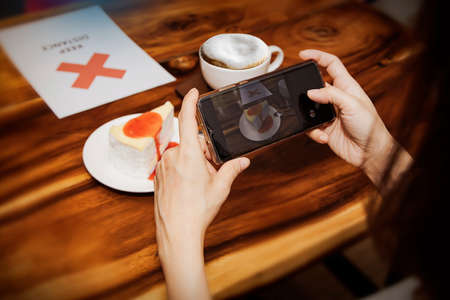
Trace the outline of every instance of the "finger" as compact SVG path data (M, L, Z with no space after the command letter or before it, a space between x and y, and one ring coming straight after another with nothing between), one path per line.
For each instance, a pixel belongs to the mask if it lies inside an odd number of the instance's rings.
M223 192L228 193L230 189L233 182L239 174L245 170L250 164L250 160L245 157L241 157L228 161L224 164L221 167L217 172L214 181L215 185Z
M181 109L179 115L179 123L180 145L185 143L190 145L197 141L198 129L196 118L196 106L198 99L199 94L197 89L193 88L186 95L183 100Z
M299 52L299 56L303 59L311 59L317 62L321 66L326 68L328 73L333 79L342 76L343 76L352 78L343 64L338 57L332 54L318 50L310 49Z
M217 171L209 161L204 162L206 163L207 171L208 169L209 174L213 175L217 174Z
M159 192L160 187L157 179L159 175L160 177L161 172L160 167L160 165L159 162L155 171L156 172L155 176L155 180L154 199L154 214L155 218L156 226L163 226L164 228L164 222L163 222L161 217L159 200L160 190Z
M308 136L317 143L324 144L328 143L329 135L326 133L321 129L317 128L307 132L307 134Z
M200 146L204 154L207 159L207 160L211 160L211 154L208 147L207 146L205 139L203 135L198 135L198 139L200 144Z
M158 162L155 168L154 185L154 189L155 201L155 203L158 195L159 181L158 179L160 175L161 177L160 162Z
M176 150L175 148L171 148L165 150L157 164L156 169L155 177L158 184L162 184L161 183L164 178L166 171L166 165L168 160L172 160L173 158L174 153Z
M317 62L320 66L325 67L328 73L332 78L335 85L356 97L368 98L366 94L359 84L350 74L346 68L338 57L332 54L323 51L312 49L308 49L299 52L299 56L303 59L311 59Z
M159 214L158 201L158 193L155 185L154 198L154 214L156 218Z
M335 105L340 111L345 112L350 110L357 104L358 100L354 97L337 88L330 85L320 89L314 89L308 90L307 94L310 99L316 102L321 104L325 104L330 103Z

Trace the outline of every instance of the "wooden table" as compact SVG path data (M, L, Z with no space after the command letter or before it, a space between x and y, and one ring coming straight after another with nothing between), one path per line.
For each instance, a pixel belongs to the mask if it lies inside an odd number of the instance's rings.
M158 258L153 215L153 194L135 194L119 192L97 183L87 172L82 163L81 152L85 140L95 128L107 121L123 115L148 110L170 99L179 111L181 99L175 94L175 85L185 79L182 75L177 82L163 86L59 120L55 116L1 51L0 63L0 298L55 299L121 299L138 297L144 299L165 297L162 275ZM205 242L208 278L213 295L219 299L234 295L268 282L312 261L364 233L366 229L364 202L374 195L374 189L360 171L334 156L327 148L301 136L263 153L254 159L250 168L235 183L230 196L207 233ZM160 1L128 1L104 2L103 8L134 41L161 63L181 54L195 52L208 37L221 32L248 32L282 48L286 56L283 67L299 62L298 51L307 48L323 49L339 56L370 95L389 128L396 134L399 129L398 119L406 103L404 90L394 89L407 75L403 70L413 54L410 40L398 24L364 4L339 0L319 1L274 0L270 1L248 0L214 1L174 1L167 3ZM21 16L0 22L1 27L53 14L52 12Z

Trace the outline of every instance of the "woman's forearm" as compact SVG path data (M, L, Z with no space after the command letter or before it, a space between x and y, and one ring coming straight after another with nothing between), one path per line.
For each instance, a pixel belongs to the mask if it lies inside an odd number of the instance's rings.
M197 106L199 95L198 90L192 88L184 97L179 115L179 128L180 142L178 146L165 151L156 167L154 202L154 216L159 254L167 285L169 299L197 299L201 300L210 298L204 267L203 246L204 234L229 194L233 182L237 176L249 166L250 162L248 158L242 157L227 161L217 170L210 162L204 151L207 147L205 141L199 138L196 117Z
M193 242L190 240L186 242L166 242L158 241L159 245L159 249L162 266L165 277L168 295L169 299L173 300L184 299L195 299L202 300L210 299L209 291L204 268L203 245L201 242Z

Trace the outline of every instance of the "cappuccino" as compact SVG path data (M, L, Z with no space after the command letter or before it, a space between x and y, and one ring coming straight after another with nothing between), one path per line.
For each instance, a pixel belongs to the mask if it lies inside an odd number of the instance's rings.
M248 69L262 64L269 56L268 46L259 38L248 34L219 34L208 39L202 46L200 52L204 60L211 64L221 67L236 70Z

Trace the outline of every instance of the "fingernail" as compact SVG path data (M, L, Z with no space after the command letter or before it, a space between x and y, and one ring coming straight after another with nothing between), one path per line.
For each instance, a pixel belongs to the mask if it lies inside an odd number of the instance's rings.
M248 167L250 163L250 160L248 158L244 157L240 159L240 163L241 169L244 169Z
M313 98L313 97L317 97L319 95L320 91L320 89L311 89L307 91L307 93L308 97Z
M188 95L190 95L196 92L197 92L199 91L195 88L193 88L189 90Z
M320 141L325 142L329 141L328 140L328 136L325 134L323 134L319 137Z
M299 56L301 57L308 54L309 50L310 49L305 49L300 51L299 52Z

